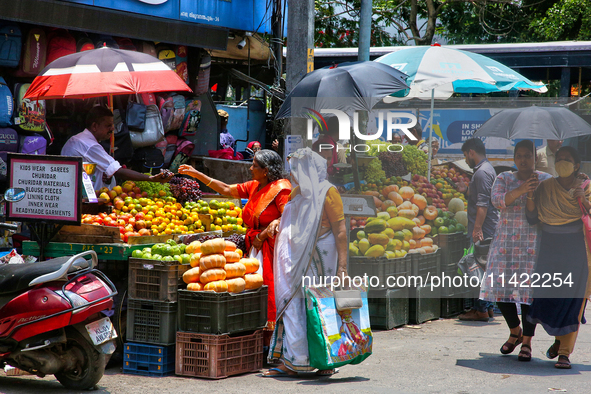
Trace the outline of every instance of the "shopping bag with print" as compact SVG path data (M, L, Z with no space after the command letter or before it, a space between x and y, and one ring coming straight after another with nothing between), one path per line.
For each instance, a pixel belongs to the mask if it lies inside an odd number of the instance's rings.
M359 364L372 354L373 337L370 325L366 288L353 286L351 290L360 290L362 301L362 308L348 309L337 311L334 294L329 287L310 287L305 289L306 300L307 334L310 366L321 370L332 369L348 364Z

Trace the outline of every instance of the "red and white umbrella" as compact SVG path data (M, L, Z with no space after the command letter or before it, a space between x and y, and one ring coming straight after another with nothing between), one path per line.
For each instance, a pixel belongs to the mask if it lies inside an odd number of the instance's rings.
M150 55L139 52L102 47L98 49L76 53L59 58L51 63L36 77L27 91L25 97L33 100L46 99L75 98L83 99L93 97L128 94L185 91L192 92L187 84L172 70L164 63Z
M188 85L171 69L166 64L150 55L139 52L102 47L97 49L76 53L59 58L52 62L36 77L27 91L24 97L33 100L41 100L71 98L81 99L94 97L107 96L110 109L112 110L112 95L166 92L192 92ZM111 145L110 154L114 155L114 135L111 133Z

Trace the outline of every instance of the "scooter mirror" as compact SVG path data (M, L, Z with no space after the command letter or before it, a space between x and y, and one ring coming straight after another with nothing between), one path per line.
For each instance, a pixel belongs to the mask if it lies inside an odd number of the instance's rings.
M24 188L8 188L4 194L4 199L9 202L16 202L20 201L24 198L26 193Z

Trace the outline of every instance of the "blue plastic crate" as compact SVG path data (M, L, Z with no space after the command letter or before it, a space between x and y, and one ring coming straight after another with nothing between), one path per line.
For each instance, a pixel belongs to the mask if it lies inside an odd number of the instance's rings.
M175 368L175 345L165 346L160 346L135 343L126 343L124 347L124 352L123 373L128 374L148 376L165 376L174 374Z

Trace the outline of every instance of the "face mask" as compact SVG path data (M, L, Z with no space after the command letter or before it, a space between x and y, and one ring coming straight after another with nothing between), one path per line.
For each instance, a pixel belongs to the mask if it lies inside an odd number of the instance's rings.
M563 160L558 162L555 165L555 169L560 178L561 177L566 178L573 174L574 170L574 164L568 161Z

